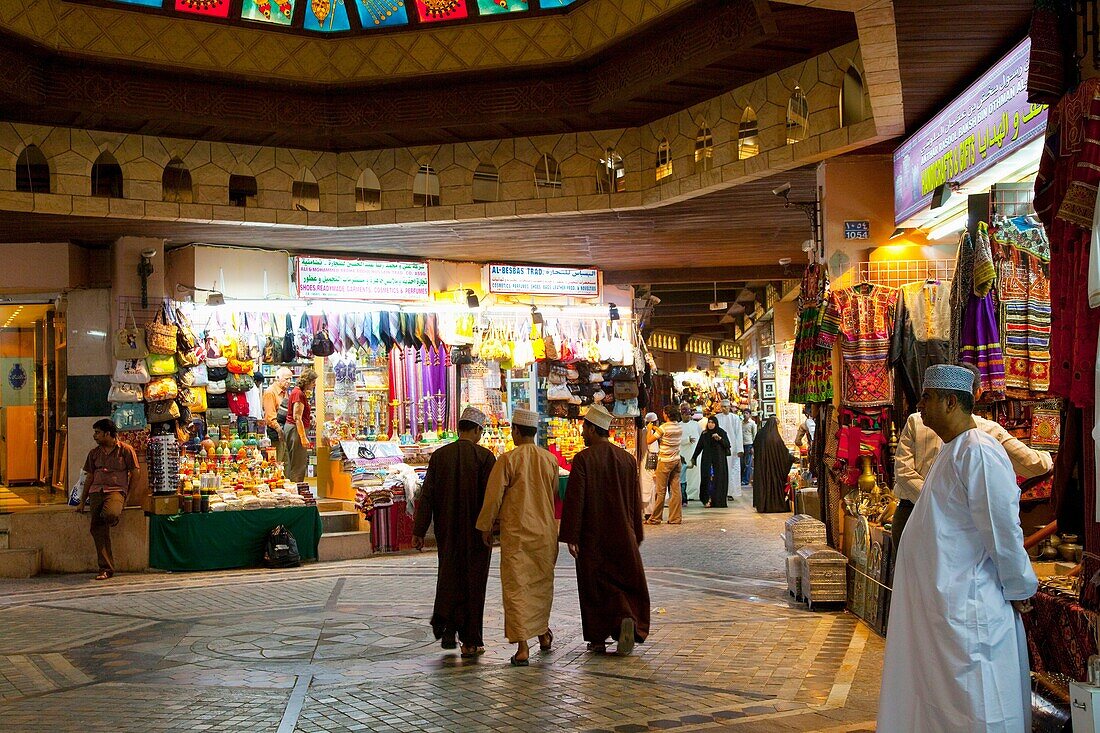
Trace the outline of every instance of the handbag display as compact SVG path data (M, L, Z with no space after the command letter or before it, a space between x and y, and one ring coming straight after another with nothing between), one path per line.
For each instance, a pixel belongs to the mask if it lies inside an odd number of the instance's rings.
M233 358L228 361L227 368L231 374L252 374L255 370L254 361L250 359L248 360L244 360Z
M170 355L174 356L177 350L178 327L169 321L167 300L152 321L148 322L145 326L146 341L150 354Z
M231 372L225 380L225 391L229 393L240 393L247 392L255 387L255 382L251 374L236 374Z
M225 366L211 366L208 361L207 372L207 378L209 382L223 382L228 378L229 372Z
M297 358L306 359L310 359L315 355L312 349L314 334L307 315L303 312L297 332L294 335L292 354L286 361L293 361Z
M113 377L115 382L143 385L150 381L150 376L145 359L129 359L117 361Z
M143 430L148 426L144 405L138 401L129 403L116 404L112 410L111 419L119 431L134 431Z
M288 313L285 317L285 328L281 345L282 355L280 361L284 363L289 363L294 361L297 357L296 337L291 315Z
M146 402L154 402L170 400L175 400L178 395L178 386L174 377L160 377L152 380L144 387L144 398Z
M178 365L182 368L187 368L197 366L204 359L204 350L198 347L185 351L177 351L175 358Z
M195 386L195 380L194 369L186 368L188 369L181 369L177 374L177 382L181 388Z
M208 388L207 401L208 410L225 409L228 407L228 398L226 392L217 393L211 392Z
M146 362L150 376L161 376L174 375L178 369L175 353L171 355L167 355L156 353L150 353L146 358Z
M552 384L547 390L547 401L568 401L573 397L567 385L563 384Z
M200 363L199 365L187 371L191 376L193 380L190 386L206 386L209 380L208 373L208 369L205 363Z
M113 381L108 394L108 401L112 403L134 403L144 401L144 391L141 385L128 383L116 382Z
M327 331L327 326L322 326L313 336L311 347L311 351L314 356L325 357L329 356L335 352L335 347Z
M132 359L142 359L147 356L148 351L144 329L138 327L130 306L127 302L127 313L131 325L118 330L115 335L114 352L114 357L119 360Z
M174 399L145 403L145 412L146 420L150 423L163 423L173 421L179 418L181 414L179 406Z
M180 390L178 401L192 413L204 413L207 409L207 396L205 387L189 387Z
M633 380L616 380L614 383L614 396L617 401L630 400L636 400L639 393L639 386L637 381Z

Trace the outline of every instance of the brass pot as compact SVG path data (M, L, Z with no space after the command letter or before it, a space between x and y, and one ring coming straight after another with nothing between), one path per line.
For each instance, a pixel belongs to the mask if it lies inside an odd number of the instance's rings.
M1068 562L1080 562L1083 546L1073 543L1064 542L1058 546L1057 550L1062 559Z

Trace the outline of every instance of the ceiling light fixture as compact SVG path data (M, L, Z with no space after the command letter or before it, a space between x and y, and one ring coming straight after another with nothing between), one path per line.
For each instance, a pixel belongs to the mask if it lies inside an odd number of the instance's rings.
M940 208L946 204L953 193L958 193L961 189L961 185L956 181L947 181L939 185L934 189L930 206L930 209L936 209Z
M714 291L714 299L709 306L710 311L722 311L727 309L729 304L726 302L722 302L718 301L717 290L717 285L716 281L713 285Z

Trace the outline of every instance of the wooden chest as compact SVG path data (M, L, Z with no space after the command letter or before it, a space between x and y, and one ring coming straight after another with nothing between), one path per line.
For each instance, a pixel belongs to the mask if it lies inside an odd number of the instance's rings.
M801 591L811 611L816 603L845 603L847 596L847 581L846 572L847 560L844 555L823 544L805 546L798 550L802 573Z

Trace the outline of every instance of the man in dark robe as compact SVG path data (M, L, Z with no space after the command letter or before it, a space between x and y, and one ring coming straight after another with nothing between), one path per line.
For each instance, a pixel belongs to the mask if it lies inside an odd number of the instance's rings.
M467 407L459 418L459 440L437 450L432 454L416 506L413 532L414 546L423 550L425 536L430 525L434 522L438 554L437 590L431 623L435 638L441 639L443 649L455 649L457 637L462 643L461 656L470 657L483 653L483 614L492 549L485 545L475 525L483 503L489 476L495 462L493 453L479 445L486 416L475 408Z
M608 439L612 415L601 406L593 405L586 414L582 434L587 447L574 457L565 495L559 537L576 561L583 636L592 652L605 653L607 638L616 638L618 655L630 654L635 642L643 642L648 635L650 619L650 600L639 548L643 538L643 518L636 459Z

